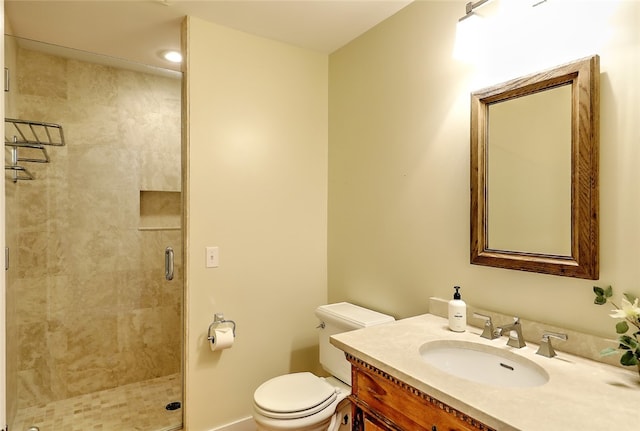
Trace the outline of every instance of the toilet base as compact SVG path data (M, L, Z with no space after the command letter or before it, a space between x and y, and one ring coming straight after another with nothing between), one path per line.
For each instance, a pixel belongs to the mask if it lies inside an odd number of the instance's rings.
M338 409L333 415L320 423L312 424L302 427L298 424L287 427L287 423L278 422L276 426L269 426L266 424L262 424L254 417L255 422L257 427L256 431L278 431L282 430L309 431L351 431L351 403L344 399L344 402L339 404Z
M316 423L309 423L310 417L293 420L276 420L269 418L263 417L254 413L254 420L257 426L256 431L351 431L351 411L352 413L351 403L346 397L344 392L334 409L334 413L328 417Z
M282 430L301 431L327 431L332 419L331 417L319 423L310 424L301 428L300 425L293 425L293 427L287 427L288 424L281 421L278 423L278 427L273 427L266 425L262 424L256 419L257 431L278 431Z

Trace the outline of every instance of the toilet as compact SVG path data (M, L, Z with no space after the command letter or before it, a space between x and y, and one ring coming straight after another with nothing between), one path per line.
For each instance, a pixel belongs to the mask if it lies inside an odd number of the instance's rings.
M378 325L394 321L394 317L345 302L319 306L314 313L320 320L319 342L320 364L332 377L319 377L309 372L293 373L272 378L258 387L254 393L253 415L258 431L292 430L301 431L340 431L350 429L350 422L349 418L351 409L349 403L338 406L351 392L351 372L350 363L346 360L344 352L331 345L329 340L331 335L366 327Z

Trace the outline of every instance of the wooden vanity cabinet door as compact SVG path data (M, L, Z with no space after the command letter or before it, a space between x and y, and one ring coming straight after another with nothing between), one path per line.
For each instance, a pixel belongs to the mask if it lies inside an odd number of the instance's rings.
M354 405L354 422L353 431L496 431L482 423L456 410L434 398L394 378L372 366L348 355L347 359L352 363L352 392L351 399Z
M364 431L389 431L389 429L385 427L380 426L375 422L373 422L370 418L366 417L364 419Z
M353 411L352 431L398 431L398 428L384 422L383 419L376 415L372 414L373 413L360 405L352 404Z

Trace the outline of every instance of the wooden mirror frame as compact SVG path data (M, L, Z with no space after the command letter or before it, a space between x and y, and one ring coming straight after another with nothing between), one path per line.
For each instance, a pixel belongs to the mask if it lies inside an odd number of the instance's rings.
M513 80L471 93L471 218L471 264L596 280L599 276L599 166L599 56L593 55L552 69ZM572 85L571 142L571 256L562 256L506 250L493 250L488 247L487 192L487 179L488 111L489 105L551 89L566 84Z

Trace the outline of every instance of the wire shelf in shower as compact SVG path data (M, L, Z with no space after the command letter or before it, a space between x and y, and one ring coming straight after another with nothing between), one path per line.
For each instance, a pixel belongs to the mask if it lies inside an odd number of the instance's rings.
M20 162L35 163L50 163L50 158L46 148L49 146L57 147L66 145L62 126L58 124L16 119L5 118L5 146L10 148L11 152L11 164L5 164L5 170L12 171L12 178L14 182L21 180L33 180L35 177L28 169L20 164ZM22 156L19 155L19 151L22 151Z

